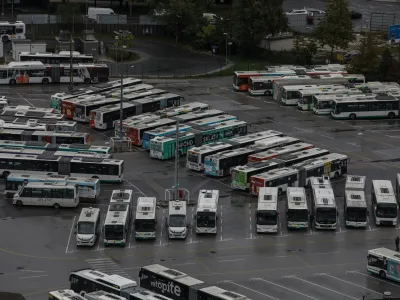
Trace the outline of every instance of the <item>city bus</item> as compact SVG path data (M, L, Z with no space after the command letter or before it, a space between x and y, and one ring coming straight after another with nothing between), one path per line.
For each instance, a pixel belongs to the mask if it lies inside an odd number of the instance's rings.
M171 119L165 118L161 118L163 119L145 121L140 123L131 125L127 125L126 130L126 137L130 138L132 142L133 145L140 146L142 146L144 133L150 131L154 130L158 128L163 128L167 126L171 126L175 127L174 124L176 124L176 121Z
M193 122L194 121L206 118L214 117L222 115L226 114L225 113L224 111L213 109L208 109L210 110L198 111L197 111L190 113L179 115L170 118L178 122L183 123Z
M232 144L225 142L214 142L210 144L205 144L199 147L194 147L188 150L187 155L187 163L186 165L189 169L197 171L204 171L204 161L205 157L216 153L232 149Z
M47 52L43 53L35 52L37 53L27 52L20 52L18 56L18 61L39 61L45 64L69 64L71 60L71 51L60 51L59 53L55 53ZM72 64L83 63L94 63L93 55L89 54L82 54L76 51L72 51Z
M38 107L23 105L17 105L15 106L7 106L3 108L2 112L13 113L22 112L47 113L55 113L55 110L52 108L46 108Z
M142 139L142 148L146 150L150 150L151 140L155 138L156 137L162 137L167 135L176 133L176 125L168 125L170 126L165 126L146 131L144 133ZM192 126L182 124L182 125L179 126L179 132L185 132L192 128Z
M175 300L173 299L154 292L147 290L144 291L135 293L130 295L130 296L129 300ZM92 300L92 299L86 299L88 300ZM94 299L93 300L97 300L98 299ZM120 300L124 300L126 299L122 299ZM103 300L101 299L100 299L98 300Z
M8 118L0 115L0 128L9 129L17 129L33 131L45 131L68 132L75 132L77 128L77 123L70 121L58 121L50 119L39 119L17 118L12 117ZM3 120L7 118L9 120Z
M20 130L16 129L0 129L0 140L23 141L31 141L33 146L35 143L32 142L44 142L54 144L90 144L90 133L70 132L41 131Z
M19 206L29 205L36 206L51 206L57 209L61 207L76 207L79 203L78 193L76 185L69 185L65 182L28 182L19 190L14 194L13 199L13 204Z
M396 226L397 222L398 212L398 206L394 190L392 184L390 180L372 180L371 193L371 197L375 220L376 225L391 225Z
M368 211L365 193L363 190L354 190L346 189L345 192L344 211L344 215L345 223L346 227L365 228L367 225Z
M11 147L0 147L0 152L3 153L25 154L44 155L49 155L69 157L76 157L99 158L110 158L113 156L110 154L103 154L92 152L78 151L74 152L62 151L52 151L40 149L31 148Z
M302 150L310 149L314 147L314 145L300 142L300 143L293 144L279 147L275 147L266 151L256 153L249 155L248 160L250 162L257 162L264 161L275 158L279 158L280 155L286 154L299 151Z
M375 248L377 249L368 250L368 254L367 259L368 259L367 266L367 271L371 273L379 276L383 279L389 279L400 283L400 278L398 270L400 264L400 260L398 251L393 250L385 248Z
M6 178L11 172L28 171L34 174L43 175L51 173L62 175L81 177L99 178L101 182L122 182L123 176L124 163L123 160L94 158L70 157L63 157L51 155L36 155L18 154L0 153L0 173L3 178Z
M226 114L221 114L223 115L209 117L189 122L186 124L195 128L197 127L210 126L221 123L234 120L237 120L237 117L232 115Z
M336 229L337 225L338 217L338 212L335 198L333 190L331 187L326 187L322 188L318 187L313 187L312 192L313 207L314 221L314 225L316 229Z
M102 107L114 104L118 104L121 102L117 99L115 98L95 97L94 98L82 101L77 102L79 101L74 102L73 116L72 119L76 121L89 123L92 117L91 116L91 111L98 109ZM65 115L68 119L71 116L67 113Z
M109 68L107 64L101 63L81 63L77 64L72 64L72 79L73 83L86 83L84 84L97 83L108 82L109 78ZM71 68L70 64L61 64L59 65L44 65L50 73L51 77L51 83L69 83L71 79Z
M295 229L308 228L309 224L309 215L310 215L307 202L306 192L304 187L288 187L287 190L286 214L287 222L287 227L290 229Z
M311 77L306 75L287 75L289 76L265 77L250 77L250 81L249 88L248 90L250 95L255 96L265 95L266 96L272 96L273 94L273 85L274 81L285 80L300 79L298 80L307 79L311 79Z
M245 135L247 132L247 122L237 120L233 120L213 125L200 127L194 125L192 130L179 134L179 151L180 155L184 155L193 147L211 143L220 140L225 140L237 135ZM176 134L172 134L170 135L150 140L150 157L161 159L163 160L175 157L176 138Z
M280 101L283 105L294 106L298 106L298 102L302 99L303 95L300 93L306 91L314 91L311 93L317 93L318 91L322 92L326 92L331 90L340 89L345 89L344 85L330 84L323 84L318 85L314 84L305 85L301 85L283 86L282 91L282 96ZM312 96L307 95L309 99Z
M199 193L195 218L196 228L196 234L217 234L217 223L219 208L218 210L219 194L219 190L200 190Z
M265 130L267 131L256 132L231 138L227 141L225 142L232 144L232 145L234 149L249 146L255 144L259 141L263 142L263 143L268 140L269 141L274 138L281 137L282 137L284 133L273 130Z
M136 210L136 214L134 223L135 239L156 239L157 211L157 203L155 197L138 197L137 202Z
M136 107L134 103L125 103L120 104L112 104L100 107L91 111L91 118L89 122L90 128L102 129L103 130L113 128L115 120L120 119L121 111L122 110L122 114L123 118L127 118L127 117L135 115ZM121 108L122 105L122 109Z
M136 85L125 88L124 87L122 91L123 101L126 97L124 96L135 95L147 92L147 91L152 90L161 91L158 89L154 89L154 86L152 85L142 83ZM103 92L101 94L108 97L121 99L121 90L120 88L116 88L109 91Z
M262 187L259 191L257 208L256 215L256 233L277 233L279 225L279 213L278 190L276 187Z
M333 100L340 100L338 101L345 100L352 100L356 101L363 100L373 100L377 97L374 95L362 94L358 94L357 93L353 94L345 94L323 95L314 95L312 96L313 106L313 110L314 114L321 115L329 115L331 114L332 104Z
M197 297L198 300L229 300L233 299L240 300L250 300L250 298L232 291L229 291L216 286L207 286L209 287L202 288L198 290ZM188 299L192 299L190 298L185 298Z
M49 292L48 299L49 300L87 300L87 299L71 290L56 290L58 291L53 291Z
M288 75L296 75L296 72L287 68L277 68L277 69L257 71L234 71L233 78L233 87L234 91L247 91L249 88L249 81L250 77L272 76L274 77Z
M78 196L80 201L85 202L95 202L100 194L100 183L99 179L92 178L76 177L72 177L65 175L59 175L49 174L43 175L20 173L15 173L13 172L6 177L5 189L4 193L7 198L11 198L22 186L29 182L65 182L69 185L76 185L78 188Z
M104 245L107 246L112 245L116 245L125 246L128 239L128 233L132 216L132 204L133 190L113 190L110 200L110 205L109 205L104 224Z
M349 81L348 82L348 83L354 86L354 85L363 84L366 82L365 76L361 74L342 74L341 76Z
M0 24L1 31L0 36L1 34L1 40L3 43L12 40L16 39L19 40L25 40L26 38L26 26L24 22L18 21L13 22L1 21Z
M53 94L50 99L50 107L59 110L63 110L65 111L72 108L68 104L67 100L71 100L79 96L96 94L96 95L113 90L124 88L125 88L137 85L142 84L142 80L128 77L129 78L124 78L121 85L121 80L117 80L99 84L87 87L83 87L73 91L70 93L65 93L65 92ZM65 106L63 104L65 100Z
M278 194L281 195L286 191L288 187L297 187L297 182L298 170L291 168L277 168L279 169L274 169L266 172L251 176L250 179L250 194L258 196L260 188L267 187L274 187L278 188Z
M334 95L339 95L343 94L344 96L351 95L364 95L359 89L353 88L347 88L344 87L340 88L328 89L324 89L318 90L320 89L312 90L314 89L300 91L300 99L297 104L298 108L299 109L305 111L309 111L313 109L313 96L326 95L333 96L334 98Z
M126 136L127 127L137 125L146 121L152 121L159 120L160 118L161 117L153 113L143 113L145 114L135 115L127 118L123 120L122 125L122 130L123 136ZM121 135L120 120L116 120L115 122L114 120L114 136L116 137L120 137Z
M136 282L127 278L115 274L109 275L96 270L90 269L79 269L81 270L72 271L69 276L70 288L75 292L81 294L85 294L101 290L107 292L117 295L125 297L125 299L129 299L130 294L138 291L138 286Z
M161 118L168 118L184 114L191 113L199 111L205 111L211 108L208 104L200 102L193 102L191 103L186 104L176 107L172 107L166 108L157 112L157 114L161 116Z
M331 111L331 115L333 119L348 119L353 120L357 119L374 118L387 118L392 119L399 116L399 100L392 96L381 96L377 95L375 99L361 100L348 99L334 100L332 102Z
M64 116L62 114L48 113L44 112L26 111L14 112L16 111L4 111L0 113L0 119L6 120L10 120L19 118L24 119L34 119L45 120L58 121L62 121Z

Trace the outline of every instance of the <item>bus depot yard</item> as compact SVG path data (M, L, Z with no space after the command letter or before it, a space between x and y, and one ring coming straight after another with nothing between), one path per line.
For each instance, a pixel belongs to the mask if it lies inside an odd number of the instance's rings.
M201 102L249 124L248 132L273 130L321 149L348 156L347 174L367 176L365 192L369 214L365 229L346 228L344 218L345 177L331 180L338 211L338 222L335 230L319 231L314 228L302 230L287 230L285 195L280 198L278 230L273 234L256 234L257 197L231 188L231 177L215 177L186 169L186 156L181 156L179 175L181 187L189 191L190 199L197 201L199 190L219 190L219 205L216 235L196 235L195 206L187 206L187 239L169 240L166 227L168 207L158 207L157 214L156 236L154 240L136 241L132 222L125 247L105 247L102 235L92 248L77 247L74 228L83 207L100 208L100 220L104 222L112 191L116 189L132 190L134 203L138 197L148 196L161 200L165 199L165 189L174 186L174 161L149 159L149 153L139 148L134 152L113 153L113 159L124 159L124 180L120 183L101 183L101 192L96 203L81 203L78 207L59 209L36 207L15 207L10 199L2 199L0 213L2 219L0 257L2 263L0 289L22 293L29 300L46 299L49 290L69 288L69 275L71 271L82 268L92 268L108 274L116 274L138 280L138 272L142 266L157 263L176 269L210 284L245 295L252 299L335 299L339 297L353 299L379 299L383 292L390 291L394 297L400 295L400 285L372 275L366 271L368 250L383 247L394 249L394 239L399 233L399 226L376 226L371 199L371 180L391 180L395 189L399 163L400 132L398 119L332 120L330 116L318 115L282 104L269 96L258 97L233 91L231 77L193 80L146 80L145 83L183 97L181 105L196 102ZM0 93L10 100L10 105L30 105L38 107L49 107L49 97L57 92L68 90L66 86L50 85L30 85L21 87L0 87ZM98 130L85 123L77 123L76 132L90 133L93 145L104 146L115 133L113 128ZM5 188L2 180L0 188Z

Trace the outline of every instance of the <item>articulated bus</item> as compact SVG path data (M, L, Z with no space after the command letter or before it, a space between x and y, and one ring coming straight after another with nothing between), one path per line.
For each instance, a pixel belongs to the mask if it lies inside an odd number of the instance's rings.
M137 201L136 214L134 223L135 239L156 239L157 211L157 205L155 197L138 197Z
M362 92L358 89L354 88L348 88L343 87L341 88L335 89L337 88L332 89L312 90L306 90L300 91L300 99L297 104L299 110L308 111L313 109L313 96L326 95L332 96L337 95L358 95L363 96Z
M314 114L321 115L330 115L331 111L332 105L333 100L368 100L372 100L376 98L376 95L359 94L355 93L356 94L335 94L325 95L321 94L317 95L312 95L312 99L313 105L312 107Z
M160 118L168 118L184 114L191 113L199 111L205 111L211 108L208 104L199 102L193 102L191 103L186 104L176 107L172 107L161 110L156 113L162 117Z
M6 112L8 113L12 112L14 113L21 112L25 112L25 111L29 112L33 112L38 113L38 112L47 113L55 113L55 110L51 108L46 108L29 106L25 105L19 105L15 106L7 106L3 108L2 112Z
M3 43L12 40L16 39L19 40L23 39L22 40L26 39L26 24L21 21L10 22L6 21L1 21L3 22L0 22L1 31L0 36L1 34L1 40Z
M158 89L154 89L154 86L152 85L142 83L136 85L125 88L123 88L122 94L124 99L125 96L129 96L129 95L138 93L142 93L146 92L150 90L154 90L161 91ZM108 97L121 99L121 88L116 88L109 91L104 92L100 93Z
M286 214L287 220L287 227L290 229L294 229L309 228L309 218L310 214L307 201L306 192L304 187L288 187L287 190Z
M90 128L94 128L106 130L105 129L113 128L115 120L119 119L122 111L123 118L126 118L135 114L136 107L134 103L123 103L121 104L112 104L101 107L91 111L91 118L89 122ZM122 110L121 108L122 105Z
M50 101L50 107L59 110L63 109L61 104L63 100L64 101L68 99L72 99L82 95L86 95L99 94L103 92L109 91L121 88L121 80L117 80L103 83L87 87L83 87L73 91L70 93L61 92L63 93L57 93L51 96ZM123 79L122 84L122 88L126 88L132 86L141 84L143 80L128 77Z
M75 157L98 158L112 158L112 154L102 154L93 152L81 151L70 152L68 151L51 151L47 150L30 148L12 147L0 147L0 153L26 154L40 155L47 154L45 155L50 155L66 157Z
M262 187L259 191L257 208L256 215L256 233L278 233L279 224L279 212L278 189L275 187Z
M264 152L254 153L256 154L249 155L249 159L248 157L249 162L257 162L264 161L275 158L279 158L280 155L282 155L303 150L310 149L314 147L314 145L300 142L300 143L293 144L280 147L275 147Z
M296 75L296 72L287 68L277 68L277 69L258 71L235 71L233 75L233 89L236 91L247 91L249 88L249 81L250 77L272 76L274 77L288 75Z
M64 117L62 114L48 113L43 112L27 111L16 112L10 111L4 111L0 113L0 119L5 120L10 120L20 118L24 120L27 119L37 119L41 121L44 120L58 121L62 121Z
M71 290L56 290L58 291L53 291L49 292L48 299L49 300L87 300L87 299Z
M232 149L232 144L225 142L214 142L210 144L205 144L199 147L194 147L188 150L187 155L187 163L186 165L189 169L197 171L204 171L204 161L205 157L216 153Z
M0 173L5 179L11 172L28 171L32 173L41 175L51 173L62 175L77 176L82 176L99 179L103 182L122 182L124 165L123 160L94 158L70 157L65 157L50 155L36 155L18 154L0 153Z
M10 199L22 186L29 182L65 182L69 185L78 185L78 196L80 201L89 202L95 202L97 198L100 194L100 180L93 178L76 177L72 177L65 175L56 175L52 174L40 175L35 174L15 173L13 172L6 177L5 196Z
M59 53L55 53L47 52L42 53L36 52L37 53L25 52L20 52L18 56L19 61L40 61L44 64L69 64L71 59L71 51L60 51ZM82 54L76 51L72 51L72 64L83 63L93 63L94 61L93 55L89 54Z
M12 129L0 129L0 140L22 141L45 142L55 144L90 144L90 133L72 132L66 132L44 131L35 131Z
M250 77L250 81L249 88L248 90L250 95L255 96L272 96L273 94L273 85L274 81L286 80L299 79L299 80L306 79L311 79L311 77L306 75L299 75L291 76L293 75L289 75L287 76L281 76L273 77L275 76L267 77Z
M39 119L17 118L13 118L15 117L8 118L4 116L0 116L0 128L7 129L16 129L32 131L45 131L68 132L75 132L77 128L77 123L70 121L58 121L50 119ZM7 118L9 120L3 120Z
M247 127L248 125L245 121L234 120L208 126L197 127L199 126L193 126L192 129L179 135L179 152L181 156L187 153L189 149L193 147L211 143L217 141L227 139L237 135L245 135L247 132ZM163 159L161 160L168 159L175 157L176 141L176 136L173 134L166 136L160 136L157 138L151 140L150 145L150 156L154 158Z
M91 111L106 106L114 104L118 104L120 102L118 99L112 98L98 97L100 98L95 98L79 102L75 102L74 105L73 115L72 117L75 121L84 122L89 122L91 118ZM65 114L66 118L71 118L71 116L68 112L68 110Z

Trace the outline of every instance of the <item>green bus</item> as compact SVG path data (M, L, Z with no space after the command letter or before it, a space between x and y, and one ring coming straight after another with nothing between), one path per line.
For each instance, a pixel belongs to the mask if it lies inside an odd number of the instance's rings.
M248 125L245 121L234 120L209 126L196 127L195 126L190 130L179 134L179 149L180 155L186 154L191 147L199 146L240 135L246 135ZM156 137L150 141L150 157L165 160L175 157L176 145L176 133L164 136Z

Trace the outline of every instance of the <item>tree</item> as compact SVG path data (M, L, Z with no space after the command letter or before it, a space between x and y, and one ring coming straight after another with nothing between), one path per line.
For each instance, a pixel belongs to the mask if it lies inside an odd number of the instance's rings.
M398 74L398 63L391 53L389 49L390 48L386 48L382 54L381 63L380 61L379 70L379 79L382 81L397 81Z
M317 54L319 47L318 41L317 41L315 37L309 37L309 38L301 36L299 36L294 39L294 51L298 56L301 60L304 60L304 63L308 65L312 65L313 57Z
M323 20L318 24L315 32L317 37L319 41L322 45L328 45L331 49L331 61L333 58L333 54L334 48L340 48L344 49L348 47L349 42L354 40L353 30L353 26L347 0L329 0L327 7L325 16Z
M377 80L377 74L376 69L380 62L379 41L372 32L368 32L366 37L362 39L357 49L359 55L355 56L350 62L351 73L364 74L368 81Z
M287 20L282 7L282 0L234 0L232 10L233 38L242 52L246 54L251 54L254 50L267 35L273 35L286 29L287 27Z
M202 48L209 49L211 44L215 38L216 32L216 27L213 25L209 24L207 25L202 27L200 31L197 34L197 39L196 41L199 47Z

